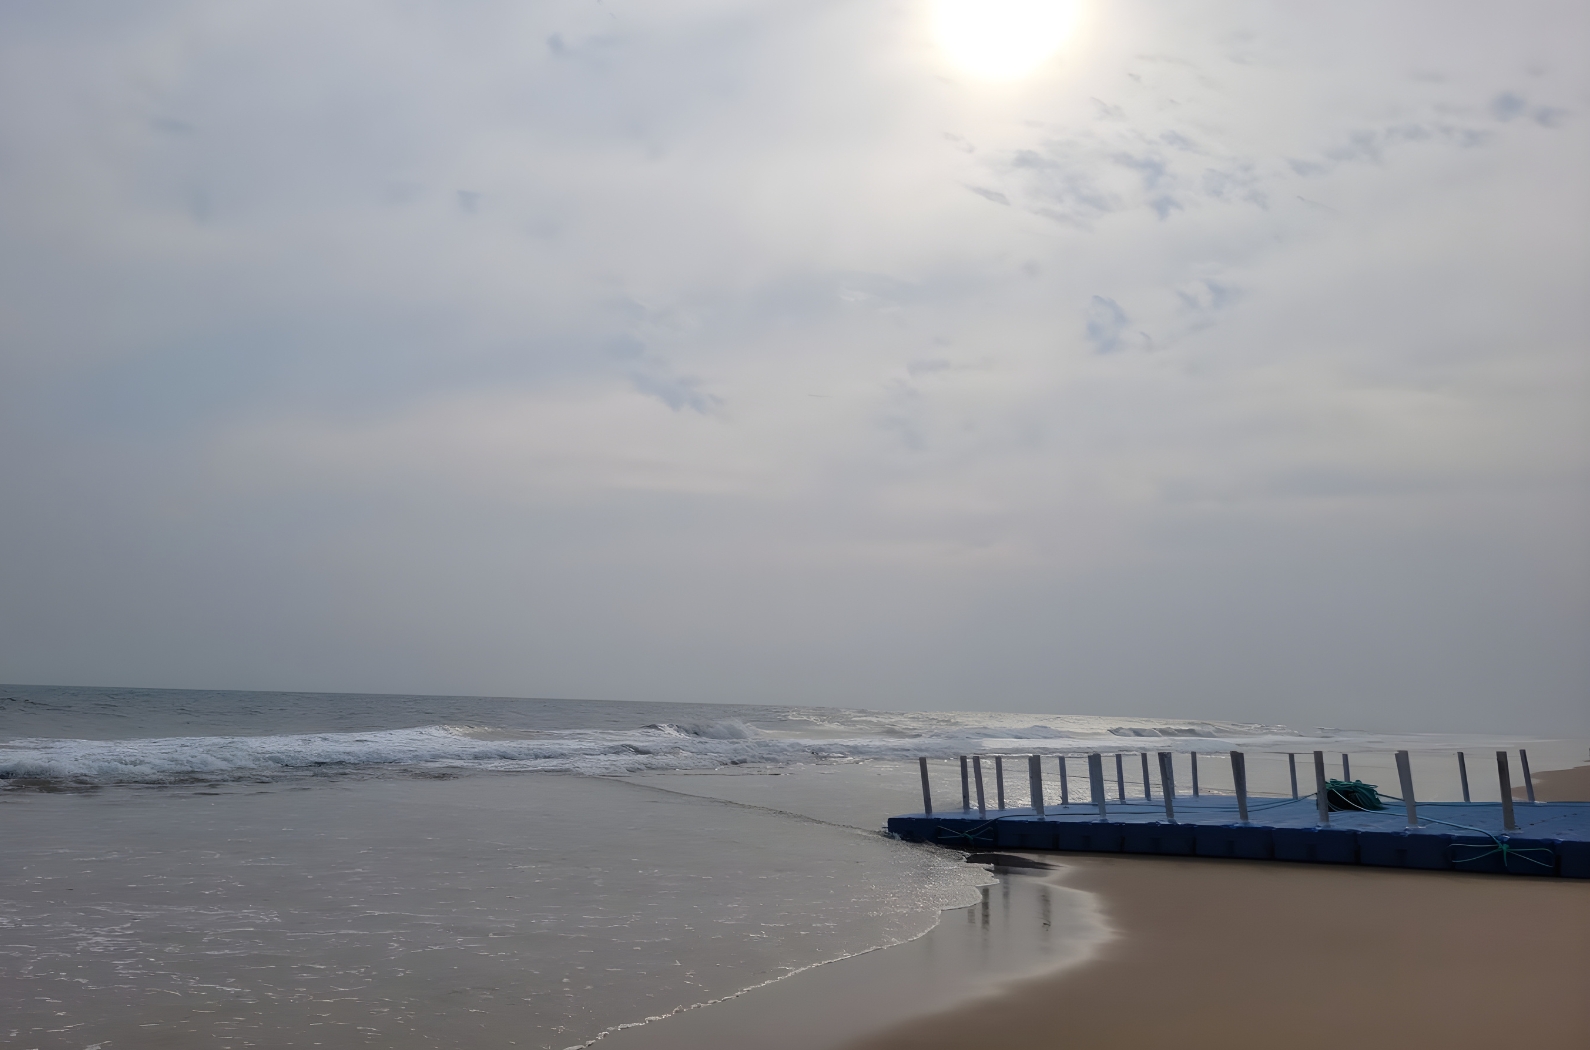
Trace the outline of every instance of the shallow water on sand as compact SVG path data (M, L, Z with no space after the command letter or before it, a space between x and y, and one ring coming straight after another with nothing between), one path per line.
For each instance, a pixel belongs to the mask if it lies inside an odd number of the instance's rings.
M691 1011L613 1034L602 1046L614 1050L678 1050L755 1045L760 1050L806 1050L841 1046L927 1012L943 1011L997 991L1014 979L1076 967L1090 960L1112 935L1095 894L1063 885L1067 864L1057 862L1053 869L994 866L999 857L988 856L996 880L982 888L978 903L946 912L939 925L919 939L816 968L704 1010Z
M504 1045L560 1047L582 1042L609 1026L721 997L812 964L921 935L944 906L965 902L972 879L951 855L890 841L878 835L630 785L546 774L433 781L403 779L201 792L143 788L11 798L3 808L9 855L0 883L4 1000L14 1004L1 1035L18 1046L377 1045L395 1047L449 1045L479 1036Z

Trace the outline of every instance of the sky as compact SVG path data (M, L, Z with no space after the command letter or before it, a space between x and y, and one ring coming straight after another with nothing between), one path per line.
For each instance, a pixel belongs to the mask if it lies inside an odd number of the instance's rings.
M925 0L346 0L17 0L0 11L0 680L27 683L462 694L1168 716L1400 730L1590 733L1590 6L1579 3L1087 3L986 25Z

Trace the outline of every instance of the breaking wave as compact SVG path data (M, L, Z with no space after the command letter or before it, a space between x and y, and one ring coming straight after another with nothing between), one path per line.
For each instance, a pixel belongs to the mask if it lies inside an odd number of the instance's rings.
M1060 719L1061 724L997 724L1011 716L858 715L846 725L811 726L816 732L759 729L737 720L690 723L655 723L629 730L514 731L491 727L437 725L363 732L334 732L282 735L189 736L117 740L71 739L14 739L0 744L0 780L96 783L149 783L249 779L407 768L618 775L750 765L782 765L878 759L950 758L970 751L1049 754L1080 750L1118 750L1118 738L1156 737L1169 747L1206 748L1221 740L1241 739L1244 747L1291 734L1278 728L1213 723L1177 726L1112 726L1093 719Z

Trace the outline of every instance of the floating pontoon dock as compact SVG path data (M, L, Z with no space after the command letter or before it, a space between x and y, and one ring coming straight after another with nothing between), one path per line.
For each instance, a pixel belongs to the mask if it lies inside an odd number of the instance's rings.
M1293 764L1292 797L1248 796L1244 753L1230 752L1234 794L1198 793L1195 758L1192 795L1176 794L1171 752L1158 755L1159 798L1125 799L1120 757L1115 757L1116 798L1106 798L1103 755L1070 756L1073 762L1085 757L1088 778L1073 803L1064 758L1002 755L997 760L998 799L986 798L981 756L960 759L961 808L935 812L931 796L928 759L920 759L925 812L888 818L888 831L901 839L967 850L1016 849L1241 858L1590 879L1590 803L1514 801L1505 751L1496 753L1502 802L1416 802L1407 752L1396 753L1402 797L1392 796L1383 810L1333 809L1325 799L1341 801L1340 782L1325 779L1323 752L1313 752L1315 792L1299 797ZM1004 762L1026 760L1030 798L1037 806L1004 809ZM1061 802L1046 797L1043 766L1059 778ZM1145 796L1152 792L1147 753L1142 754ZM1525 755L1520 754L1526 789L1533 798ZM1468 796L1468 767L1462 763L1463 795Z

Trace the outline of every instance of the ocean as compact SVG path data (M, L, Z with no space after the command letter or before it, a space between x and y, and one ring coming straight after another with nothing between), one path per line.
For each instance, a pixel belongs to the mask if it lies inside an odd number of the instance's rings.
M873 997L877 1020L977 993L999 979L1080 962L1113 934L1091 896L882 834L887 816L922 808L917 756L929 757L939 806L960 807L956 755L1164 751L1204 754L1204 790L1230 788L1217 752L1244 748L1255 792L1286 793L1285 754L1322 746L1354 753L1354 776L1390 776L1392 748L1414 748L1423 798L1456 791L1452 749L1528 745L1539 769L1579 761L1583 742L1368 733L1164 719L488 698L0 686L0 1003L0 1046L48 1048L583 1046L600 1039L662 1046L667 1017L723 1003L839 960L904 958L902 946L923 943L912 983ZM1026 804L1025 764L1005 777L1009 804ZM1144 789L1135 753L1121 770L1129 796Z

